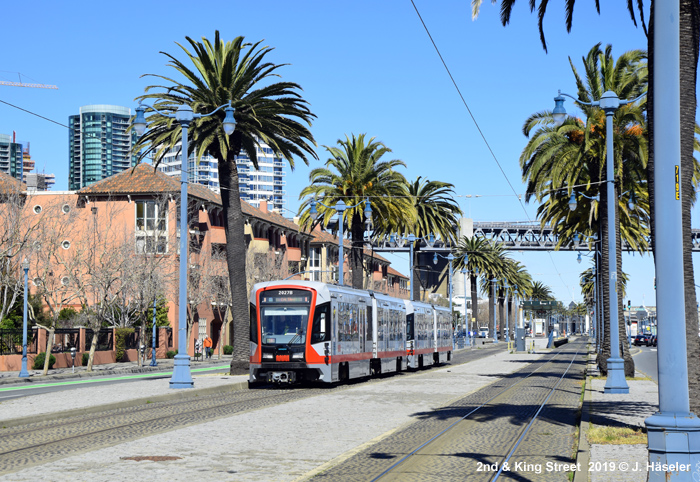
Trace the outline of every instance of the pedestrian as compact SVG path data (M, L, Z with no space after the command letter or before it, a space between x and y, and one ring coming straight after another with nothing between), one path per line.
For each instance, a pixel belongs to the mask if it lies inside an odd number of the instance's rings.
M201 354L202 341L198 338L195 343L195 354L199 353ZM195 360L197 357L197 355L195 355Z
M211 338L207 335L203 343L205 350L207 359L210 359L212 355L212 345L213 343Z

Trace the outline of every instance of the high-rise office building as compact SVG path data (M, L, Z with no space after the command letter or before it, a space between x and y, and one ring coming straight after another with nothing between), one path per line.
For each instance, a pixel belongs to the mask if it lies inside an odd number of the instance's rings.
M239 174L240 197L254 206L259 207L260 200L265 200L272 210L281 212L286 203L286 191L282 189L285 184L284 177L286 176L285 163L282 159L275 157L271 148L261 142L257 149L258 169L254 168L251 160L245 155L236 156L236 162ZM190 175L189 180L206 186L219 194L220 188L218 174L218 161L213 157L207 155L203 156L200 163L196 164L194 153L189 158L188 166ZM181 165L180 145L178 144L175 150L167 152L159 165L158 169L169 175L180 175Z
M13 135L0 134L0 172L7 174L21 181L23 177L23 153L22 144L17 142L13 132Z
M137 156L132 153L132 148L137 138L136 132L127 133L132 110L126 107L107 105L88 105L80 108L80 115L69 116L69 190L77 190L130 168L136 164Z

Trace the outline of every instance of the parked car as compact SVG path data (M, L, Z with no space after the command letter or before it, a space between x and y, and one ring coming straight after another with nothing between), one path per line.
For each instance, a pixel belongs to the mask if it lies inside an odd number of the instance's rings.
M646 345L644 346L649 346L650 342L649 336L645 334L637 334L635 338L633 343L635 346Z
M654 347L657 346L657 335L651 335L649 338L649 345Z

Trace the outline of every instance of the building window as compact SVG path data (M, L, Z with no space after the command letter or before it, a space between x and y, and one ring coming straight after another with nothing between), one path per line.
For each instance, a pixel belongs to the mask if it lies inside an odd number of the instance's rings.
M315 281L321 281L321 247L310 247L309 252L308 269L311 273L310 274L310 280Z
M167 227L167 208L159 205L153 201L135 201L136 217L136 228L135 232L136 240L136 251L140 254L152 253L163 254L167 253L168 238Z

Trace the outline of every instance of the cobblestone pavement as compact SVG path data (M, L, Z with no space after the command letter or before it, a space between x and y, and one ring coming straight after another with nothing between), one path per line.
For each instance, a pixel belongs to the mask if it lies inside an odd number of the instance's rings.
M156 480L189 481L204 476L224 481L290 481L313 473L325 464L335 465L337 461L386 437L390 433L436 408L445 406L540 358L538 354L509 354L501 349L472 350L481 355L481 359L458 365L451 365L330 389L321 389L319 394L248 409L214 419L186 421L177 429L168 429L152 421L137 430L138 440L123 441L115 437L102 448L84 448L71 454L63 452L52 462L22 469L0 476L0 480L27 481L47 478L96 482L147 478ZM125 390L122 385L110 388L102 387L98 398L91 388L74 389L70 396L100 404ZM37 411L50 412L48 397L28 397L22 401L7 401L15 407L32 404ZM167 392L167 380L133 382L139 387L164 386ZM47 445L45 452L65 451L70 440L61 446ZM268 390L243 391L239 393L266 394ZM139 389L131 397L145 396L146 389ZM201 385L204 377L195 377L195 386ZM128 413L127 420L137 418L137 413ZM97 424L85 416L85 424ZM3 433L1 443L10 438ZM308 390L290 390L295 394Z
M551 405L540 413L540 420L534 423L529 436L524 439L510 465L512 471L502 472L502 480L567 481L567 471L560 467L546 472L546 463L574 463L574 434L577 428L586 352L584 343L580 342L563 346L561 355L552 355L482 389L438 409L414 413L415 421L345 461L315 476L312 481L369 481L381 475L381 481L462 481L466 478L470 481L490 480L494 475L493 467L499 467L545 399L573 360L571 369L550 400ZM417 448L431 442L391 472L386 471ZM460 420L482 404L487 404L464 420ZM515 382L519 382L518 386L498 395ZM449 427L453 427L438 438L434 438ZM531 465L521 468L523 462Z

